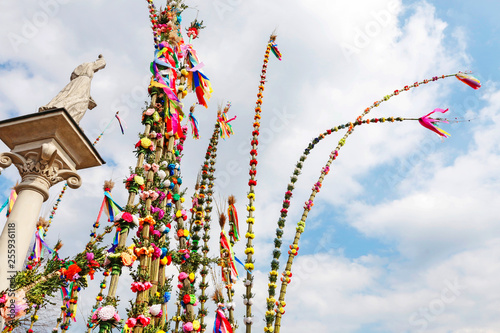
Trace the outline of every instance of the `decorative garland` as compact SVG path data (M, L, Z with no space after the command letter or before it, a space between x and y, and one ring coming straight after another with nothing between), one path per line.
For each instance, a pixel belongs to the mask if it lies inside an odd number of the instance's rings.
M258 142L261 114L261 109L264 87L266 80L267 64L269 60L269 56L272 49L277 49L275 42L277 36L272 34L267 45L261 75L261 79L257 96L252 136L250 156L250 172L249 170L250 179L248 183L249 187L249 192L247 196L249 200L247 208L248 213L247 224L247 232L245 236L247 240L245 253L247 254L245 263L245 267L247 271L245 282L246 290L244 297L244 303L246 307L246 314L244 320L246 327L246 332L250 333L253 321L251 307L253 303L252 296L253 276L252 272L254 268L254 263L253 256L254 252L252 239L256 236L253 233L253 223L255 222L253 214L255 210L254 202L255 200L255 186L257 185L256 176Z
M234 315L235 303L233 302L234 292L233 284L235 283L238 278L238 272L236 268L236 261L233 246L234 243L232 238L227 236L224 230L225 220L224 212L220 216L221 233L220 238L221 260L220 264L222 267L222 277L226 287L228 301L226 305L229 313L229 322L233 331L238 327L235 322ZM237 213L234 206L235 200L234 196L231 195L228 199L228 219L232 214L233 224L230 223L230 229L234 230L235 223L234 218L237 222Z
M206 277L208 273L208 255L209 249L208 244L211 218L210 215L212 209L211 205L212 199L212 189L214 180L215 164L216 154L219 136L220 126L218 120L215 124L213 133L205 155L205 161L202 167L201 176L201 181L199 185L199 190L193 201L193 212L195 215L194 225L192 225L193 235L192 251L195 252L198 250L199 232L202 226L204 230L203 239L204 243L202 249L203 257L202 261L203 265L200 272L202 280L199 285L201 293L199 299L201 304L198 313L202 331L206 329L205 318L208 313L205 306L207 300L206 291L208 284ZM207 185L209 190L207 190Z

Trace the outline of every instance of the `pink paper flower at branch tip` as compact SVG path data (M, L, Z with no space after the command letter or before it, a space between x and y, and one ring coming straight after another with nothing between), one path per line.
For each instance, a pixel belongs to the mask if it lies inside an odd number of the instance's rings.
M447 137L451 136L450 134L443 130L435 126L434 123L438 123L440 122L444 123L448 123L448 121L444 119L434 119L429 117L436 112L445 113L449 110L447 109L445 110L437 108L436 109L428 114L420 118L419 119L419 123L423 126L432 131L443 137L447 138Z

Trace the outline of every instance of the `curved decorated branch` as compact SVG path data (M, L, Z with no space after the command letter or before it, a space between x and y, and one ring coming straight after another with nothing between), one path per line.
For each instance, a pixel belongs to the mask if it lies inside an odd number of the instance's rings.
M272 331L279 333L281 325L281 317L284 312L286 289L287 285L290 281L293 258L297 255L299 238L305 227L305 223L308 213L314 204L314 199L321 187L324 178L329 172L331 163L337 158L339 151L353 131L355 125L368 122L362 119L373 107L377 107L383 102L389 100L391 97L399 94L400 90L396 90L393 94L387 95L381 100L376 102L368 108L357 118L355 123L351 123L347 131L338 144L335 150L331 153L327 164L322 168L321 175L318 180L313 186L311 195L308 201L305 202L304 211L301 220L297 223L296 234L293 242L290 246L289 256L285 270L281 279L280 297L276 302L276 317L274 329L267 324L264 331ZM478 80L466 74L460 72L456 74L444 75L440 77L435 76L430 80L424 80L421 82L416 82L410 86L405 86L402 91L407 91L422 84L424 84L453 76L475 89L477 89L481 86ZM437 119L430 118L430 115L436 112L446 113L448 110L436 109L427 115L420 118L388 118L393 120L397 119L408 120L418 120L420 124L442 136L446 137L447 133L438 129L432 124L436 122L448 122L444 119L436 118ZM272 316L267 310L266 319L269 318L272 324ZM291 187L293 191L293 183Z

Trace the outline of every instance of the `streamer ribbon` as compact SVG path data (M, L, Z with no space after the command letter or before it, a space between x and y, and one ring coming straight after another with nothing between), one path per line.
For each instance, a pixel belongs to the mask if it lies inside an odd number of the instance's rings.
M226 317L223 311L219 308L216 312L216 316L214 326L214 333L233 333L233 330L229 321Z
M195 118L193 113L191 111L189 114L189 118L191 125L192 132L193 134L193 138L198 139L200 138L199 133L198 120Z
M239 225L237 212L235 207L234 204L228 207L228 211L229 221L235 221L232 225L232 232L230 232L230 236L232 237L234 243L240 240L239 231Z
M33 246L34 260L39 261L42 259L43 251L44 246L51 255L54 251L48 246L44 240L43 235L43 227L39 226L36 231L35 234L35 241Z
M7 198L7 199L0 209L0 214L2 212L4 208L8 205L9 201L9 198Z
M273 43L270 43L271 49L273 53L280 61L282 60L282 56L279 50L278 49L277 44L275 42L271 42Z
M120 206L112 199L111 194L108 190L104 192L105 197L104 198L104 202L106 206L106 212L109 218L109 222L114 222L115 218L115 216L124 209Z
M126 124L118 115L118 111L115 115L115 116L119 123L122 134L124 134L124 127L127 128ZM122 124L123 122L123 126Z
M8 209L6 213L6 215L8 218L13 208L15 202L17 198L17 193L14 188L13 190L12 188L8 201Z
M437 108L436 109L428 114L420 118L419 119L419 123L423 126L432 131L443 137L448 138L446 137L452 136L451 135L438 127L433 124L441 122L444 123L448 123L448 121L443 119L434 119L429 117L436 112L445 113L449 110L447 108L446 110Z
M235 255L234 257L236 262L243 266L244 269L250 274L251 274L253 273L249 270L245 268L245 264L238 258Z
M220 238L220 240L221 254L223 249L228 255L227 260L227 264L230 268L230 281L225 281L227 280L225 274L222 274L222 279L226 282L231 282L235 281L238 277L238 273L237 269L235 265L235 258L233 250L226 234L225 231L221 231Z

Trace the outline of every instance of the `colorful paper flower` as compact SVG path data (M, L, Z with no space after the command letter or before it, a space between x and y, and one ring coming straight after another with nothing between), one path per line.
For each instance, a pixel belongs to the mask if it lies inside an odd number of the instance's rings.
M156 316L161 316L162 312L161 308L161 304L153 304L149 309L149 313L153 316L158 317Z
M116 309L111 305L108 305L100 308L96 311L97 313L98 318L103 321L107 321L113 318L115 318L114 317L116 313Z
M144 327L145 326L149 325L151 321L151 318L147 317L143 315L139 315L137 318L138 323Z

